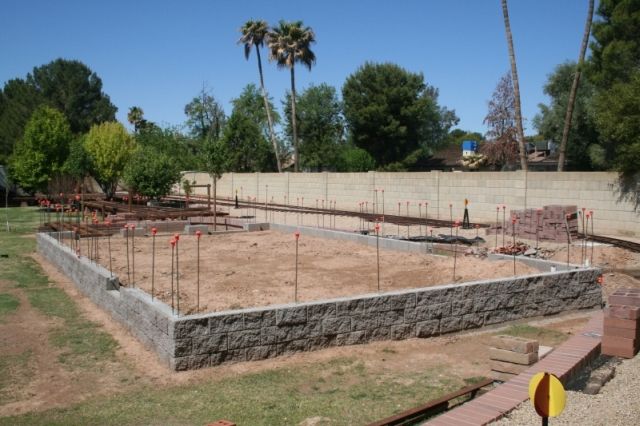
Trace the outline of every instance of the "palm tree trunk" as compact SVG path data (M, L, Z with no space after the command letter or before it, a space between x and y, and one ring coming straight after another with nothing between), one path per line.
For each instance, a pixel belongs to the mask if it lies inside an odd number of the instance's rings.
M524 131L523 130L519 85L514 48L508 13L507 0L502 0L502 6L506 35L508 46L515 102L515 111L516 127L518 139L519 154L521 165L521 169L525 171L527 170L527 157L525 149Z
M566 151L573 112L577 95L577 91L581 75L581 71L583 64L589 37L593 14L594 4L594 0L589 0L588 12L578 61L571 89L566 112L561 143L559 149L558 167L557 171L561 172L564 170L564 166L566 155Z
M297 134L296 111L296 100L295 81L294 64L291 67L291 90L292 88L291 103L292 107L291 116L292 131L294 148L294 154L295 158L294 167L294 172L299 172L299 160L298 139Z
M281 159L278 150L277 142L275 136L273 128L273 123L266 90L265 89L263 78L263 73L261 61L260 50L256 44L256 49L258 64L261 88L267 117L270 136L276 158L278 172L281 173L282 171Z

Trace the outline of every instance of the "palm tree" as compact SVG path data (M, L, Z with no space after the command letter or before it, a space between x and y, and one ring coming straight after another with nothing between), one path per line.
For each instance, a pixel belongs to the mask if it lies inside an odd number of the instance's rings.
M269 30L267 22L263 20L249 20L240 28L241 36L238 42L244 44L244 51L245 57L248 61L252 47L255 47L257 58L260 82L269 128L270 136L277 162L278 172L282 172L281 159L278 150L278 146L273 128L273 124L268 97L264 84L263 73L261 61L260 49L263 45L268 34Z
M144 121L144 112L141 107L136 106L132 106L134 107L130 107L127 117L128 122L134 126L134 130L136 133L141 129L141 125Z
M522 170L527 170L527 155L525 150L523 125L522 124L522 118L519 85L514 48L513 43L508 11L507 0L502 0L502 6L506 35L508 46L512 77L515 101L515 110L516 126L519 150L519 154Z
M315 35L313 31L310 27L304 27L302 21L286 22L281 20L277 28L275 28L268 34L268 46L270 50L270 59L275 60L279 68L289 68L291 77L291 121L295 158L294 169L295 173L299 171L299 156L296 117L295 65L298 62L305 66L310 70L316 60L315 55L310 48L311 44L315 42Z
M558 167L557 171L562 172L564 168L566 150L573 111L575 104L578 87L587 47L593 15L594 4L594 0L589 0L588 11L578 62L571 89L566 112L561 143L559 149Z

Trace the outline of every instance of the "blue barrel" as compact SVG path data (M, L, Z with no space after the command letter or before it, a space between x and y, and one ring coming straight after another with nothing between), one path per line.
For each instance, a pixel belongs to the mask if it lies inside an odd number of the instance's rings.
M464 140L462 143L462 150L466 152L477 152L477 142L472 140Z

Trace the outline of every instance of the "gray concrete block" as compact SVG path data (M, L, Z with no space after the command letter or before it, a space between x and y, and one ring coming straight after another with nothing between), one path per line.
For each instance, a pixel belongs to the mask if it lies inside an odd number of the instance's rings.
M205 317L200 319L188 319L173 321L169 323L169 334L176 339L181 339L205 335L209 333L209 322Z
M261 330L245 330L237 332L230 332L228 335L228 349L232 350L257 346L261 346Z
M287 325L291 325L302 324L307 321L307 306L304 305L295 307L278 309L276 312L276 325L280 326Z
M126 230L123 228L119 230L119 236L125 238L123 237L128 236L130 239L132 236L139 237L144 237L147 231L144 227L136 227L134 230L130 229Z
M336 337L335 344L338 346L362 344L367 342L366 333L365 331L357 331L355 332L339 334Z
M322 321L323 328L322 331L324 335L331 335L338 334L347 333L351 331L351 318L347 317L341 317L337 318L327 318Z
M370 330L379 327L379 315L375 314L357 315L351 316L351 331Z
M450 332L462 330L462 317L457 316L455 317L445 317L440 320L440 333L446 333Z
M318 336L322 334L322 323L319 321L316 321L303 324L290 325L286 326L277 326L276 335L277 341L278 343L288 341Z
M451 303L435 303L431 305L418 305L413 311L407 310L405 312L405 322L410 323L440 318L451 315Z
M243 224L243 229L246 231L252 232L259 231L265 231L270 229L271 227L270 223L245 223L247 224Z
M192 344L191 349L193 354L208 354L225 351L229 350L227 336L226 334L211 334L213 335L208 335L196 337L192 338ZM231 333L228 338L230 339Z
M188 235L195 235L197 231L200 231L203 235L207 235L208 233L208 225L194 225L188 224L184 226L184 233Z
M451 302L451 301L464 298L464 287L456 286L439 286L437 287L433 287L429 289L421 290L417 293L416 306L424 305L431 305L437 303Z
M319 350L331 347L336 345L336 335L329 335L327 336L320 336L312 337L308 339L308 350Z
M415 336L416 330L416 324L401 324L397 325L391 325L391 340L402 340L410 338Z
M451 304L451 315L455 316L459 316L467 314L472 312L474 305L474 301L471 299L462 299L460 300L453 300Z
M440 320L435 319L433 320L423 321L416 323L416 336L422 338L433 336L438 334L439 330Z
M404 324L404 310L398 310L394 311L380 312L379 315L380 317L378 322L380 326L391 326L395 325Z
M230 332L235 331L239 331L244 329L244 319L243 314L226 314L217 314L208 318L208 324L209 332L213 334Z
M371 329L366 331L367 335L367 340L372 341L391 340L391 327L378 327L380 328Z
M505 310L498 310L492 311L484 312L484 324L489 325L503 322L508 321L510 317L509 315L509 311Z
M384 295L375 298L365 299L365 308L366 312L380 312L404 309L405 308L410 308L416 306L416 293L406 293L408 294Z
M248 348L246 350L246 357L247 361L251 361L260 360L271 358L276 356L277 352L276 345L268 345L264 346L259 346Z
M261 345L272 345L278 343L278 327L273 326L271 327L266 327L261 329Z
M280 343L277 344L276 350L278 356L282 355L308 351L309 343L308 339L299 339L301 340L296 340Z
M320 303L318 304L309 304L307 312L309 322L310 321L320 320L328 318L332 318L336 316L336 303Z
M484 313L473 313L471 314L467 314L462 316L462 328L464 329L477 328L482 326L484 322Z
M272 309L264 309L262 310L250 311L244 313L244 329L259 329L265 327L276 326L276 311Z
M336 316L349 316L360 315L364 313L365 309L365 299L351 299L353 300L338 301L336 304Z

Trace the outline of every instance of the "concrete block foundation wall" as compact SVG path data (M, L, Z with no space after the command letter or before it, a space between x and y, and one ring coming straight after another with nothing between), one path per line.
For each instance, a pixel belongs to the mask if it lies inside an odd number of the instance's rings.
M226 173L218 182L218 195L229 197L237 195L256 197L261 203L266 200L284 204L285 195L289 204L294 204L304 196L304 206L315 206L315 200L335 200L337 209L358 211L357 202L368 201L371 210L375 196L375 189L385 189L384 207L387 214L397 214L398 202L402 203L401 214L406 215L406 200L411 201L409 213L416 217L419 213L418 201L423 203L422 212L424 216L424 202L428 203L429 217L449 219L449 203L453 204L454 218L462 218L465 198L470 200L469 208L472 221L495 223L495 209L497 204L506 204L509 210L532 208L555 204L570 204L594 210L594 229L596 233L640 237L640 214L634 212L634 206L631 201L619 199L617 173L605 172L435 172L395 173L372 172L364 173ZM207 173L185 172L185 177L194 180L199 184L212 183ZM382 211L382 196L378 193L378 211ZM206 189L198 188L197 193L206 194Z
M78 257L69 247L62 245L54 237L40 232L37 236L37 248L39 253L52 263L72 281L79 290L97 305L108 312L113 318L122 324L146 346L155 351L162 360L168 363L174 351L174 343L169 334L169 325L172 320L171 308L156 300L152 301L150 296L141 290L134 288L120 287L118 276L112 276L108 270L92 262L84 256Z
M298 304L282 305L179 317L175 316L167 306L139 290L119 287L117 277L111 277L108 271L83 257L79 258L50 235L37 234L39 252L66 274L80 290L120 322L173 369L184 370L207 367L227 362L248 361L269 358L289 353L384 340L396 340L417 337L421 338L535 316L556 314L563 311L599 307L602 301L601 290L596 280L601 271L593 268L468 283L452 286L440 286Z

